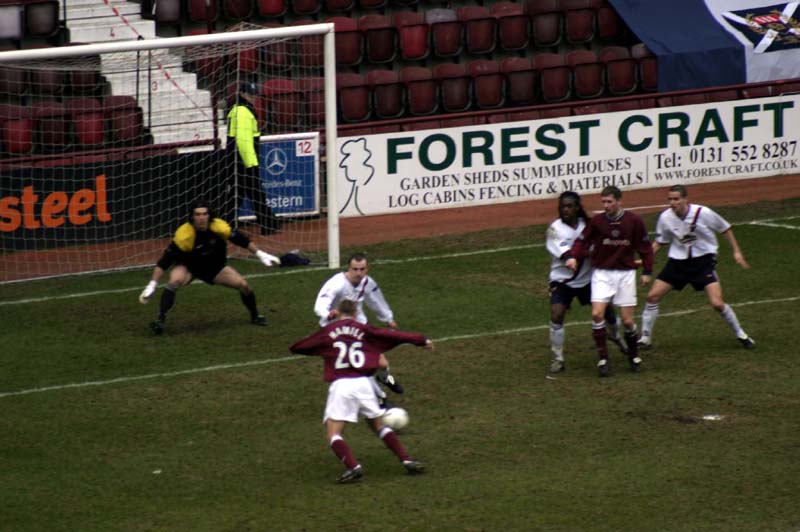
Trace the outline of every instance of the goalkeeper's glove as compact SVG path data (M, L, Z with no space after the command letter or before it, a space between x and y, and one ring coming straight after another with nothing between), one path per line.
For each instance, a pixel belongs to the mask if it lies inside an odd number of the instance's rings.
M275 265L280 265L280 260L279 258L259 249L256 253L257 258L266 266L269 267Z
M147 285L140 295L139 298L140 303L144 304L147 303L154 294L156 292L157 284L156 280L151 280Z

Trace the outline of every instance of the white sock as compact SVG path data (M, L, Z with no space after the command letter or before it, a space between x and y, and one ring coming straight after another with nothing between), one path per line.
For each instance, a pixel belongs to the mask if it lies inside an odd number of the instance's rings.
M642 330L641 337L648 340L651 338L653 329L659 313L659 304L657 303L649 304L651 303L646 303L642 315Z
M551 349L556 359L563 360L563 348L565 341L565 332L563 326L550 322L550 337Z
M745 332L740 325L737 317L735 313L731 307L726 303L724 307L720 314L723 319L727 322L738 338L744 339L748 336Z

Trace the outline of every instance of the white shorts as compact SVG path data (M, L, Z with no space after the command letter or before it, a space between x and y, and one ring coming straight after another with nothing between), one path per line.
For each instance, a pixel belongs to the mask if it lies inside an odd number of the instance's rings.
M594 269L592 274L591 287L591 302L603 302L607 303L613 301L616 306L625 307L635 307L637 303L636 270L624 270Z
M330 384L323 422L327 421L328 419L356 423L360 414L369 419L373 419L382 415L385 411L378 405L378 399L374 390L371 377L359 377L338 379Z

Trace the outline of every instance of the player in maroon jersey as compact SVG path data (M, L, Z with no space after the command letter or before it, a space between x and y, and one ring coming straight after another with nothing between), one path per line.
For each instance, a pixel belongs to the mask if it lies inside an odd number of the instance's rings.
M398 458L409 474L423 473L424 464L411 458L392 429L384 425L381 417L385 410L378 405L378 399L370 378L381 366L381 354L405 342L433 350L433 342L420 334L370 326L354 319L357 309L356 302L345 299L338 303L339 319L330 323L313 334L293 344L289 349L294 353L324 357L324 380L330 384L323 421L326 425L327 437L333 452L345 465L347 469L336 479L340 484L360 480L363 475L362 467L354 457L342 434L346 422L357 423L359 414L363 415L371 429Z
M654 253L642 218L634 213L623 209L621 202L622 192L616 186L609 186L602 189L601 196L604 212L594 216L568 252L565 265L574 271L578 266L578 259L590 255L593 267L591 286L592 316L592 331L599 357L598 370L601 377L609 376L609 369L606 326L604 316L607 306L612 302L619 307L624 328L630 367L633 372L640 371L641 361L637 348L637 333L634 315L636 304L636 271L635 252L641 258L643 270L641 280L643 287L651 281Z

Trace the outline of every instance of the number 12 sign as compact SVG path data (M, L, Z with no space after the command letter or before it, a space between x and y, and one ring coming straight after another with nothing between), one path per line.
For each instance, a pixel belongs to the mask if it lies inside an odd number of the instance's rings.
M259 170L267 202L277 216L315 215L320 213L319 198L319 132L309 133L263 136L259 140Z

